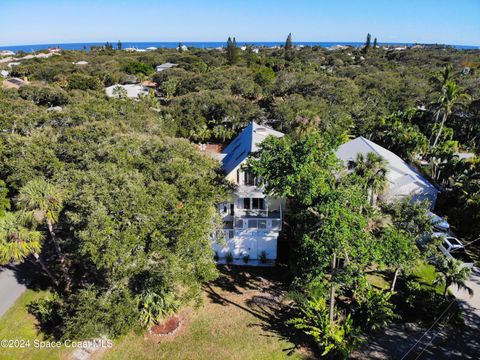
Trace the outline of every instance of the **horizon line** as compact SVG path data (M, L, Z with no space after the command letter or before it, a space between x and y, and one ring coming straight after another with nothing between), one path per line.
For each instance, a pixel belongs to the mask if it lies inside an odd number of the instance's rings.
M52 42L30 43L4 44L0 43L0 47L19 46L28 46L51 45L55 44L59 45L64 44L102 44L109 43L114 44L119 42L126 43L226 43L226 40L198 40L194 41L184 40L167 41L155 40L145 41L147 40L116 40L112 41L108 40L102 41L95 40L97 41L65 42ZM480 44L455 44L440 42L427 42L405 41L379 41L378 44L409 44L432 45L462 46L475 47L480 47ZM293 44L300 43L363 43L366 41L347 41L341 40L337 41L333 40L326 41L312 40L300 40L296 41L293 41ZM237 44L246 43L284 43L286 40L237 40Z

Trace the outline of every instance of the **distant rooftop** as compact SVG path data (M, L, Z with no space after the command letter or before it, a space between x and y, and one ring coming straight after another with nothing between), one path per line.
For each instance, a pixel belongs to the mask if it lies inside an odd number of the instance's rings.
M168 62L166 63L162 63L164 64L158 65L155 67L158 69L166 69L178 66L178 64Z

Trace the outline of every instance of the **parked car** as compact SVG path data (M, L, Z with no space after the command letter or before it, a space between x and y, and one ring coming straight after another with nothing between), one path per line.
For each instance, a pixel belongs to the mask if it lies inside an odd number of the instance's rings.
M443 240L439 247L442 253L447 257L453 258L462 262L464 266L473 267L474 263L473 261L466 251L464 246L461 241L454 237L441 232L436 232L432 234L432 237L442 237Z
M439 232L448 233L450 230L450 226L448 222L443 218L439 216L432 212L429 212L428 214L434 224L434 230Z

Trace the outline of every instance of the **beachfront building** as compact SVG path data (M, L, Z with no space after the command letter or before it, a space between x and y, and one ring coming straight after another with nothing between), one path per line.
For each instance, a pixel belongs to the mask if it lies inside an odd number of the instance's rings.
M427 200L431 203L432 209L435 204L438 192L437 188L425 179L419 172L404 161L394 153L363 137L359 137L340 146L336 154L338 158L344 161L346 168L350 168L352 163L356 160L357 154L362 153L365 157L369 152L373 152L382 157L387 161L387 188L379 197L380 201L390 202L394 202L402 199L408 196L412 196L412 201L421 200Z
M244 168L245 163L251 153L257 150L257 146L268 136L282 137L283 133L274 130L268 127L252 122L218 155L222 162L222 168L228 180L236 186L227 201L218 205L218 209L222 218L223 226L222 236L214 236L213 247L220 263L225 263L231 255L234 264L245 265L274 265L277 257L277 242L282 225L282 217L285 206L285 200L273 197L266 194L255 176Z

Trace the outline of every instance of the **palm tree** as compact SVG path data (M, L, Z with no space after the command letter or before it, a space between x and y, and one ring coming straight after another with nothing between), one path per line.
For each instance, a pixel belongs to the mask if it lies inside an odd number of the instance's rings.
M438 75L433 78L433 81L437 88L440 93L443 93L443 91L446 85L447 81L451 81L453 77L452 74L452 66L449 64L443 68L443 72L442 70ZM442 108L441 107L441 103L440 101L436 104L438 107L435 114L435 124L437 124L441 113ZM431 142L434 136L433 130L432 133L429 139L429 149L431 149Z
M362 153L358 153L356 159L349 163L349 168L353 170L355 174L365 181L365 189L370 200L371 205L374 205L375 201L375 196L381 193L386 188L387 182L386 173L387 175L387 161L381 156L373 152L369 152L366 156Z
M441 89L441 94L439 100L439 108L437 112L436 119L436 123L441 112L443 116L435 139L433 143L431 148L434 149L442 133L447 118L452 112L454 106L463 102L468 95L464 93L462 88L455 83L451 78L450 72L449 70L445 70L442 76L443 83Z
M140 321L146 328L150 328L161 321L166 319L169 316L177 311L179 304L173 292L164 292L156 293L151 291L147 291L138 298L138 301L140 313Z
M53 243L60 260L60 264L64 275L65 284L67 289L69 288L71 283L65 263L65 257L62 251L55 232L54 226L58 220L58 215L62 208L63 199L63 195L62 191L50 183L41 178L37 178L29 182L21 189L17 198L17 204L21 211L23 220L30 223L36 223L46 225L50 238Z
M470 278L471 273L471 269L467 267L462 266L461 262L453 258L449 258L445 259L443 258L436 263L437 277L435 281L436 284L440 283L444 283L445 287L443 295L446 297L448 288L452 285L456 285L459 289L463 289L467 291L470 295L473 295L473 290L467 286L467 282Z
M58 285L56 280L46 266L39 254L42 248L43 236L41 232L29 229L21 224L20 214L8 212L0 220L0 264L4 265L13 262L23 262L29 255L33 255L40 264L42 268L56 286Z

